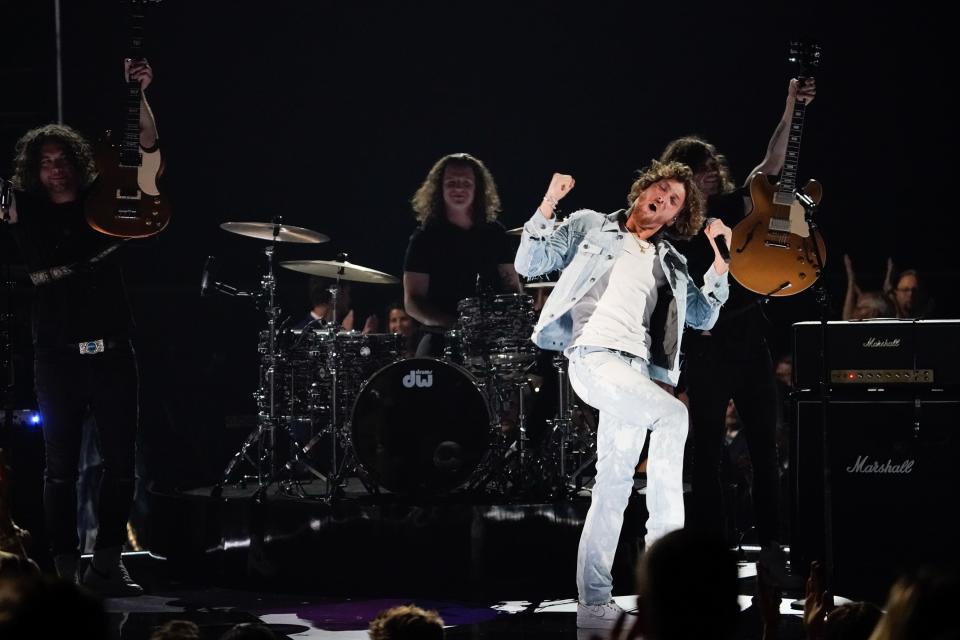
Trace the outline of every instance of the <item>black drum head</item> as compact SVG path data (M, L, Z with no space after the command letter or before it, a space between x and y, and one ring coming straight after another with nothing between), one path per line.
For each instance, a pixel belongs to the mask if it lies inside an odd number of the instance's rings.
M358 460L378 484L391 491L399 493L426 494L446 493L464 484L476 468L488 446L491 420L486 398L471 375L456 365L430 358L414 358L396 362L381 369L365 384L354 406L352 425L352 441Z

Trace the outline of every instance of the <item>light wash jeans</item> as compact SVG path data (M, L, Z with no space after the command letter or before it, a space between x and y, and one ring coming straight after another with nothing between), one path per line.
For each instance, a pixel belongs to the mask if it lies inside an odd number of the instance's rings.
M578 549L577 584L580 603L599 604L610 601L612 590L611 570L623 520L623 514L633 488L634 472L649 429L651 433L647 470L646 504L649 515L646 525L645 544L647 548L660 537L684 526L684 511L682 477L684 446L688 428L687 409L681 402L650 379L645 361L609 350L591 347L577 347L570 352L569 378L573 388L582 400L599 410L596 475L591 504L585 522Z

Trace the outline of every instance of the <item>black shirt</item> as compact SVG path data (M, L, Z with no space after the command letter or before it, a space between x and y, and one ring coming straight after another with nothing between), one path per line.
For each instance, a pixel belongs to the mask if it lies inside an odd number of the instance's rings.
M736 338L761 337L766 329L766 322L760 307L761 296L750 291L739 284L731 273L728 277L729 283L729 298L722 308L718 320L711 333ZM749 187L741 187L731 192L710 196L708 200L706 217L718 218L731 228L735 227L744 217L744 197L749 197ZM688 272L699 288L703 285L703 275L710 267L714 260L713 250L705 234L700 232L688 242L678 242L673 245L688 259Z
M74 202L55 204L43 197L16 192L18 222L10 226L30 273L54 267L70 267L75 272L60 279L35 285L32 325L34 344L39 347L65 347L81 342L106 338L124 338L130 334L133 322L116 251L94 263L88 261L121 240L94 231L86 222L83 207L83 196Z
M492 291L497 292L502 290L497 270L499 264L513 264L515 251L502 225L496 222L477 223L468 230L452 224L445 219L431 221L415 230L409 240L404 263L404 271L429 274L430 278L427 298L442 311L456 316L458 302L465 298L475 296L481 291Z

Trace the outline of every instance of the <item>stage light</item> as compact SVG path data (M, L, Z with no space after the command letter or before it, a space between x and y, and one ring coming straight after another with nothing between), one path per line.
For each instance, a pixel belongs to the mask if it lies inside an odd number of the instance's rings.
M33 426L37 426L42 423L42 419L41 414L37 413L31 413L28 420L29 425Z

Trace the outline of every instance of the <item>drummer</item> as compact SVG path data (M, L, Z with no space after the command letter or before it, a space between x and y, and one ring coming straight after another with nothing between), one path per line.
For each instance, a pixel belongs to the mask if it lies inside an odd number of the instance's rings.
M406 252L403 278L405 307L408 314L422 324L423 337L417 349L416 356L440 356L444 347L443 333L457 321L457 305L460 300L483 293L517 293L521 291L519 279L513 265L515 251L504 227L496 221L501 206L496 185L490 172L480 160L466 153L446 155L434 164L410 202L420 226L411 235Z
M318 329L326 327L332 323L335 316L342 331L354 331L354 313L352 309L351 290L350 282L342 280L338 291L335 315L330 287L335 283L330 279L311 275L308 282L308 293L311 306L309 313L293 326L293 330L301 330L308 327ZM361 333L366 334L376 332L378 327L378 318L374 315L370 315L366 319Z

